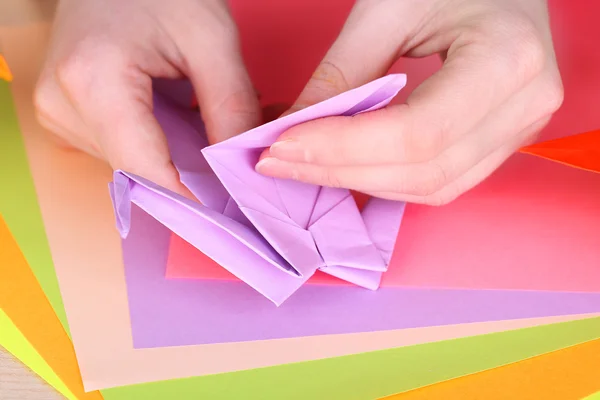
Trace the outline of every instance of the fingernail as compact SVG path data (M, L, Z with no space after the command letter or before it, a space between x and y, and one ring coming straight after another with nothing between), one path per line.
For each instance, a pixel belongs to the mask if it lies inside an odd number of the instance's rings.
M298 162L309 162L309 154L298 141L292 139L283 140L275 143L270 147L270 152L273 157L283 160L287 161Z
M266 175L277 178L286 179L291 179L298 180L298 173L292 164L280 161L272 157L267 157L262 159L257 163L255 167L256 171L261 174Z
M256 170L261 173L269 168L269 165L273 164L273 160L274 161L271 157L266 157L259 160L255 167Z

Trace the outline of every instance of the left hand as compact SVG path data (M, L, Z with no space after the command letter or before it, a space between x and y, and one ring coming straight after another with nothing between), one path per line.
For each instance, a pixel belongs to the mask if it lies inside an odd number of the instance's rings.
M440 53L444 61L443 67L414 91L405 103L352 117L332 117L300 124L285 132L263 156L257 166L259 172L269 176L294 179L319 185L349 188L382 198L434 205L446 204L483 180L521 146L532 141L563 102L562 85L553 49L546 0L358 0L340 34L291 110L298 109L321 101L384 75L400 56L419 57Z

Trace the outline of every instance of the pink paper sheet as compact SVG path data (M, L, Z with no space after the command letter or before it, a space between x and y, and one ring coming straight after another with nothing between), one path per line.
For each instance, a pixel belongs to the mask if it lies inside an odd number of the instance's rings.
M600 175L587 173L525 155L518 155L489 180L450 205L441 208L407 205L395 252L388 270L383 276L381 287L392 286L441 288L499 289L595 292L600 291L600 245L597 230L600 225ZM212 274L217 269L202 261L203 257L183 244L177 242L170 252L169 271L173 271L176 264L185 266L186 278L202 278L225 279L230 277ZM321 275L321 283L347 284L342 280L324 279Z
M382 280L381 287L392 286L439 288L600 292L600 242L598 234L600 223L600 175L587 173L519 153L483 184L451 204L440 208L412 205L407 206L392 260ZM590 51L598 46L590 32L599 31L592 12L584 12L584 6L568 5L556 1L551 3L554 38L566 95L563 107L553 118L542 139L547 139L598 129L600 118L595 106L600 100L600 80L595 66L600 65L600 51ZM169 258L167 276L175 278L234 279L205 261L204 257L175 237ZM347 284L343 281L316 274L308 283ZM405 71L409 77L409 85L401 93L400 98L410 92L416 83L413 79L413 70ZM261 82L266 76L257 74Z
M334 335L242 343L133 350L119 234L115 229L111 203L105 189L112 176L110 169L104 164L85 155L56 148L36 122L31 102L32 86L40 66L49 31L49 24L39 24L26 27L1 28L5 43L5 52L17 72L13 88L22 130L60 284L86 390L90 390L130 384L246 369L409 345L577 319L585 316L568 316L460 325L358 334ZM198 363L199 359L210 359L211 363Z

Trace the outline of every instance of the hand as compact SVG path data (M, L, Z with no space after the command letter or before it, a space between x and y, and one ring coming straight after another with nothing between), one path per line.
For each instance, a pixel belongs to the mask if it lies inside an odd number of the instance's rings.
M532 141L562 103L562 86L551 39L546 0L358 0L341 33L308 83L291 111L316 103L382 76L400 56L419 57L439 53L444 61L443 67L414 91L404 104L352 117L333 117L301 124L284 133L257 164L257 171L269 176L294 179L319 185L349 188L383 198L435 205L448 203L483 180L522 145Z
M235 24L230 17L225 1L219 0L100 0L60 0L49 55L35 92L35 103L40 123L69 144L108 161L113 169L121 169L143 176L175 191L188 195L171 161L165 137L152 112L151 77L168 78L189 77L194 86L210 142L216 142L250 129L261 122L261 113L255 91L246 71L239 51Z

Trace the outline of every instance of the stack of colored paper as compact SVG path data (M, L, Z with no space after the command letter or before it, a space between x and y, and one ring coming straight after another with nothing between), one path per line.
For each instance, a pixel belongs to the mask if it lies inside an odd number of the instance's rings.
M399 63L387 76L219 144L208 147L200 115L191 106L192 91L185 82L156 81L155 113L167 136L172 156L183 182L199 201L187 199L127 171L111 171L105 163L53 144L35 121L31 93L43 59L49 25L0 28L3 50L14 79L0 85L0 343L68 399L321 399L542 398L579 399L600 390L600 235L600 133L600 119L591 107L600 97L600 80L594 70L579 71L582 64L600 65L600 54L580 46L578 34L583 28L600 32L588 9L556 4L552 10L574 24L558 25L557 50L567 93L566 103L546 131L542 142L522 150L480 186L447 206L435 208L376 199L358 207L349 191L265 178L253 170L260 154L289 126L329 115L351 116L401 101L416 85L439 66L437 59ZM248 67L265 103L291 102L341 24L351 1L273 4L265 0L248 3L239 0L232 5L242 36ZM280 64L266 64L265 53L280 55ZM296 16L306 14L323 21L304 22Z

